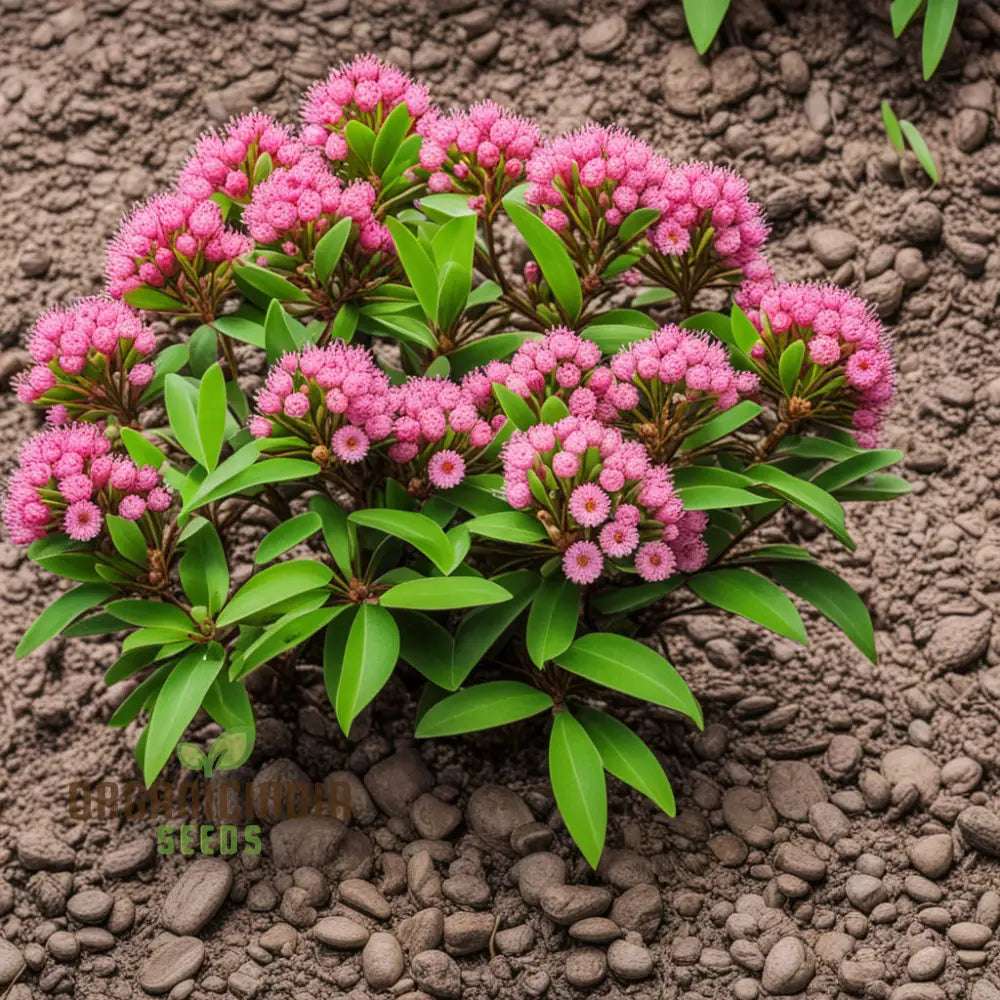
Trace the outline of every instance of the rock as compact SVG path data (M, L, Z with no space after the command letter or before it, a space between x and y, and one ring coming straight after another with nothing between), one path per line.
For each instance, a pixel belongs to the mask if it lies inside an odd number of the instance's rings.
M940 788L940 769L926 753L916 747L901 747L890 751L884 756L881 765L882 773L892 786L911 783L917 787L922 802L927 806L937 794Z
M310 867L322 870L337 860L347 830L342 822L332 817L309 816L284 820L273 827L270 833L270 840L273 864L277 870L293 870L300 867Z
M791 936L786 936L777 941L766 955L761 979L764 989L776 996L789 996L800 992L807 987L815 975L816 964L814 955L801 939Z
M976 109L962 108L953 119L952 134L955 145L964 153L971 153L979 149L986 140L990 122L990 116L984 111Z
M445 802L430 793L423 793L410 806L410 819L420 836L426 839L435 840L444 839L456 829L462 820L462 813L456 806Z
M618 926L627 931L637 931L647 943L653 940L663 918L663 901L659 889L654 885L638 885L623 893L614 901L611 911L611 918Z
M46 946L52 957L61 962L74 962L80 954L80 946L74 934L66 931L56 931L46 940Z
M365 980L373 990L384 990L394 985L402 976L405 966L404 958L401 946L393 935L385 932L377 932L372 934L365 946L362 955L362 969Z
M534 821L517 827L511 834L511 846L516 854L523 857L534 852L543 851L550 846L554 838L552 829L543 823Z
M653 864L646 858L630 850L607 848L603 853L597 869L598 875L614 888L620 890L627 890L637 885L655 882L656 874Z
M543 912L559 925L568 926L583 918L602 915L612 903L612 894L604 887L571 885L553 885L543 888L538 899Z
M273 955L282 955L287 957L293 954L298 942L299 936L297 931L289 925L284 923L276 923L260 936L260 946Z
M607 972L607 958L601 949L590 947L576 949L570 952L566 960L565 969L565 976L569 985L581 989L591 988L600 984L605 979Z
M407 886L410 894L418 904L425 907L441 900L441 879L435 868L429 853L425 850L413 855L408 861L406 876Z
M428 950L418 954L411 959L410 970L417 985L427 993L442 1000L459 1000L462 993L461 973L456 962L444 952L437 950Z
M873 959L864 960L846 960L842 962L838 970L838 981L844 990L854 996L861 996L865 991L867 986L883 980L886 974L886 967L883 962Z
M490 939L496 926L496 919L493 914L461 911L449 915L444 918L444 940L446 949L450 955L460 956L477 953L488 948Z
M956 615L947 616L939 621L924 651L934 667L942 672L946 670L959 670L972 664L984 655L989 644L992 621L992 614L986 611L974 616Z
M840 229L829 227L812 230L809 236L809 241L812 251L819 261L826 267L832 269L837 267L854 257L857 251L857 241L853 234Z
M723 833L709 839L708 844L709 848L722 865L726 867L739 867L746 860L748 853L747 845L739 838L731 833Z
M907 853L913 867L927 878L938 879L944 876L951 867L954 855L952 837L946 833L921 837L907 848Z
M917 247L904 247L898 251L894 259L893 267L903 280L905 291L910 292L922 287L927 281L930 275L930 269L924 260L923 255Z
M468 54L477 64L484 65L490 62L499 50L502 44L503 38L499 31L491 30L469 42L467 49Z
M975 911L975 919L977 923L983 924L995 931L1000 924L1000 893L993 890L987 890L980 898Z
M850 835L850 822L841 810L834 804L827 802L819 802L810 807L808 815L808 821L818 837L823 843L831 844Z
M149 837L140 837L121 844L104 856L101 866L102 872L106 878L126 878L147 867L152 863L155 857L155 841Z
M442 892L446 898L459 905L481 910L488 905L490 898L490 889L486 880L478 876L461 874L445 879L442 885Z
M950 941L957 947L963 949L982 949L993 936L993 931L988 927L971 921L961 921L952 925L948 930L947 935Z
M710 90L712 82L711 74L702 61L694 47L689 45L668 46L664 63L662 83L665 103L668 109L677 114L690 117L697 117L705 110L708 103L703 96Z
M277 819L290 814L296 792L295 787L312 788L307 774L298 764L287 758L278 758L263 765L252 780L251 789L253 808L256 816Z
M66 908L69 916L82 923L89 924L99 924L103 922L110 912L114 902L113 898L106 892L96 889L89 889L75 894L68 899Z
M233 883L233 873L229 865L219 858L202 858L190 864L164 900L161 911L161 921L164 927L176 934L186 936L197 934L208 924L225 902Z
M619 977L628 981L637 981L647 978L653 971L653 957L647 948L622 939L613 942L608 949L608 963L612 971Z
M291 886L283 894L279 911L282 918L288 923L295 927L305 929L316 923L317 911L310 903L310 893L305 889L298 886Z
M369 769L364 778L365 786L376 804L386 815L404 818L408 816L410 804L434 786L433 777L417 750L405 749L379 762Z
M357 825L368 826L378 819L378 811L361 779L352 771L341 770L330 773L324 780L324 790L327 798L336 801L338 794L342 799L346 793L352 819Z
M28 248L18 257L18 266L25 277L33 278L44 277L48 271L51 264L51 258L49 254L38 248Z
M572 938L590 944L606 944L622 936L622 930L615 921L604 917L591 917L575 922L569 929L569 934Z
M246 901L248 908L253 912L267 912L279 905L280 898L273 885L269 881L265 880L254 884L249 888Z
M116 943L113 935L103 928L88 926L75 931L75 938L83 951L103 952L112 949Z
M606 58L617 52L624 43L628 35L628 25L624 18L617 14L612 14L598 21L582 32L579 38L579 45L584 54L597 58Z
M845 893L851 905L865 914L869 914L878 905L888 900L888 893L884 884L880 879L870 875L858 873L850 875L845 885Z
M347 917L334 915L321 919L313 928L312 932L314 937L322 943L337 950L354 951L364 947L370 936L368 929L355 921Z
M444 924L444 916L441 910L435 907L428 907L401 921L397 930L397 936L407 953L413 955L426 951L437 949L443 940Z
M388 920L392 913L391 906L376 886L362 879L347 879L339 885L339 897L342 902L378 920Z
M512 854L511 835L515 829L534 820L532 813L522 798L511 789L497 785L487 785L477 789L470 797L466 809L466 816L470 827L480 838L500 852L508 855Z
M767 788L768 797L780 816L802 822L807 819L809 810L814 803L827 801L827 792L820 777L810 765L802 761L780 761L772 767L768 777Z
M20 950L10 942L0 937L0 987L5 987L14 981L25 968L25 960Z
M819 961L832 967L838 965L845 957L851 953L855 945L855 940L850 935L840 931L829 931L820 935L815 944L815 954Z
M723 795L722 804L723 819L728 827L742 839L752 828L762 828L772 832L777 824L777 816L767 799L758 792L748 787L738 786L726 789Z
M18 861L28 871L71 871L75 865L75 853L69 846L52 834L38 828L33 828L23 832L18 839L17 846Z
M533 949L535 941L535 932L529 924L522 924L515 927L497 931L494 938L497 950L504 955L515 956L525 954Z
M880 318L888 319L897 312L902 301L904 286L903 280L895 271L890 269L875 277L864 282L859 288L857 294L862 298L869 300L872 304Z
M810 80L810 71L807 62L799 51L789 50L781 54L779 61L779 69L784 87L788 93L794 96L802 96L808 91Z
M920 982L933 980L937 978L945 968L946 960L946 953L944 949L934 946L929 946L920 949L911 956L907 965L907 973L912 980Z
M723 104L737 103L755 92L760 82L760 72L757 62L749 49L738 45L725 48L713 58L710 69L713 91Z
M814 882L822 880L826 876L827 868L826 863L810 850L805 847L786 842L779 845L775 857L775 866L781 871L791 874L808 882Z
M899 234L910 242L920 246L936 243L940 240L943 230L943 216L939 208L931 202L925 201L917 201L907 207L900 221L899 228Z
M524 901L530 905L538 906L542 891L548 887L565 884L566 875L566 862L556 854L548 852L537 852L518 861L511 870L511 876L516 879L519 891Z
M819 134L827 134L833 130L833 120L828 91L825 84L815 81L809 88L803 103L803 109L810 129Z
M143 990L154 995L168 994L178 983L194 977L202 966L205 956L205 945L195 937L185 936L173 939L157 947L140 968L138 981Z

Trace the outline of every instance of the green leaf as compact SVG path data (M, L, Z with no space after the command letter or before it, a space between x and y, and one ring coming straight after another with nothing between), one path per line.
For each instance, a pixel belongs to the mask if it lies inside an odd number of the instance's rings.
M33 652L45 642L57 635L79 615L105 601L115 593L115 588L107 584L90 582L83 584L61 595L40 614L21 639L15 650L15 659L21 659Z
M238 280L263 294L264 298L273 300L297 302L310 302L309 297L307 293L273 271L252 263L234 265L233 271Z
M336 714L343 733L349 734L353 722L357 716L377 695L391 675L399 655L400 640L398 629L391 615L381 606L367 603L360 606L349 633L336 695Z
M660 211L653 208L639 208L627 215L618 228L618 239L626 243L651 226L660 216Z
M513 425L520 430L525 430L539 421L525 400L506 387L498 383L494 383L492 389L504 412Z
M497 494L503 487L502 479L496 484L489 485L473 481L484 477L468 476L459 486L442 491L439 496L463 510L475 516L483 516L496 513L510 513L510 506Z
M739 306L734 304L730 313L731 343L746 355L749 355L752 348L760 339L760 335L744 312Z
M194 744L190 743L179 743L176 748L176 755L181 765L185 768L192 771L200 773L204 768L207 758L202 752L200 748Z
M278 300L272 300L267 310L265 321L265 342L268 364L275 364L284 353L296 351L296 342L288 322L290 318Z
M702 716L700 707L682 678L669 662L650 648L625 636L608 633L590 633L580 637L566 650L555 658L555 662L566 670L609 688L679 712L691 718L701 728Z
M153 311L172 312L180 310L182 306L178 300L167 294L149 286L144 286L125 292L124 300L136 309Z
M925 172L936 185L939 181L939 174L938 169L928 146L922 135L912 123L906 120L902 120L899 125L902 132Z
M108 687L132 676L149 664L152 660L154 655L154 649L142 648L122 655L105 674L104 682Z
M141 530L135 522L110 514L106 518L106 522L112 542L119 553L126 559L138 566L148 566L147 544Z
M182 513L201 505L208 496L219 487L235 477L253 464L260 456L262 440L252 440L237 450L207 475L184 506Z
M213 322L214 327L222 333L231 338L263 349L265 345L265 333L263 325L264 316L259 311L248 304L244 304L236 312L218 317Z
M192 375L200 378L204 373L217 359L217 332L211 325L203 324L192 333L189 339L189 367Z
M805 342L801 340L793 340L782 353L779 362L779 377L785 396L789 398L793 396L800 374L805 353Z
M349 604L345 612L335 617L327 626L324 638L323 668L324 676L324 685L331 705L336 706L336 697L349 635L360 605Z
M196 630L191 617L177 606L157 601L138 599L122 599L110 603L105 606L106 611L122 621L135 626L173 630L185 635Z
M208 494L192 500L186 507L202 506L246 490L292 480L306 480L319 473L320 469L316 463L308 460L289 458L277 458L262 461L227 479ZM251 446L247 445L239 451Z
M540 670L547 662L565 651L573 641L581 617L580 604L580 588L568 579L550 578L542 581L531 604L527 621L525 643L531 659Z
M820 519L846 547L853 551L856 546L846 530L843 508L829 493L813 483L799 478L773 465L756 465L745 471L747 475L758 483L767 486L783 497Z
M864 478L849 486L838 489L834 497L841 501L866 501L879 502L888 500L911 493L913 489L908 482L901 477L891 474L876 474Z
M715 38L730 5L730 0L683 0L683 7L689 32L699 54L705 54Z
M358 307L351 303L345 303L338 311L333 323L330 336L332 340L342 340L346 342L350 342L357 328L359 320Z
M420 208L428 218L433 221L443 223L452 218L463 216L473 216L477 214L468 206L468 195L455 192L426 195L420 199Z
M242 681L230 681L223 670L217 676L203 700L203 706L211 718L226 730L248 730L253 731L255 727L253 709L244 685Z
M140 466L149 465L158 470L166 460L166 456L162 451L149 441L139 432L129 427L121 427L121 433L122 441L133 461Z
M603 324L596 321L583 329L580 334L584 338L593 342L599 347L604 354L613 354L621 347L649 339L650 331L647 327L633 324Z
M868 610L860 597L849 584L837 574L811 561L797 560L778 562L768 567L767 573L779 584L807 601L838 627L873 664L877 662L874 631Z
M888 101L883 99L880 106L885 131L890 143L899 153L903 153L905 149L905 144L899 122Z
M688 452L702 447L730 434L755 418L763 411L760 405L749 400L744 400L712 418L700 428L687 436L679 448L683 452Z
M530 210L519 204L509 195L502 200L505 210L533 254L554 296L570 320L575 321L579 316L582 306L582 288L574 265L560 237Z
M443 699L429 709L418 723L415 735L419 738L439 737L463 734L501 726L530 717L552 707L552 699L548 694L523 683L511 681L492 681L462 690Z
M459 675L454 662L454 642L450 632L431 618L421 613L402 610L395 610L393 615L399 627L400 641L400 657L438 687L450 691L455 691L466 677Z
M366 165L370 165L375 142L375 134L372 129L360 121L354 120L346 122L345 131L345 136L350 150Z
M197 414L198 392L192 385L179 375L168 374L164 386L166 407L170 426L180 446L200 465L207 468L207 459L202 445Z
M853 456L825 470L813 478L813 483L831 493L836 490L855 482L863 477L902 460L903 451L888 449L873 449Z
M633 306L640 307L662 304L675 298L676 294L670 289L660 286L654 286L642 289L633 300Z
M542 406L540 414L543 422L549 424L554 424L568 416L569 412L568 408L561 398L557 396L551 396L547 398Z
M332 571L322 564L311 560L295 560L266 568L253 576L237 591L218 617L217 623L220 627L236 623L276 604L309 590L326 586L332 577Z
M438 277L434 264L426 252L406 226L396 218L391 216L386 219L386 224L390 230L400 262L426 316L433 321L437 316Z
M185 342L168 346L158 353L154 362L155 374L153 379L143 392L140 398L140 402L147 402L161 396L166 375L180 371L187 364L189 356L189 345Z
M323 607L301 613L295 611L285 615L274 625L267 628L241 655L238 661L238 670L233 679L240 679L261 665L277 657L286 651L302 643L334 619L348 605L342 605L335 607Z
M511 594L502 587L488 580L465 576L451 577L435 577L406 581L396 584L380 596L380 602L384 607L417 610L444 610L500 603L509 599Z
M552 788L559 810L569 832L592 868L596 868L604 848L607 823L607 796L602 757L582 725L567 710L555 714L549 745L549 769Z
M414 512L371 509L356 511L349 515L348 520L353 523L376 530L401 539L420 551L443 573L448 573L453 561L454 553L450 540L436 523L424 515Z
M147 677L125 698L112 715L108 722L108 727L117 728L126 726L136 718L150 699L155 697L162 688L175 663L168 661L159 667Z
M530 544L547 539L547 533L543 525L534 517L524 512L507 510L503 512L491 513L476 517L465 523L472 534L516 544Z
M65 628L62 633L66 638L98 635L107 635L120 631L123 627L123 623L112 615L101 612L86 618L79 619Z
M450 329L465 307L470 288L471 276L471 269L450 260L442 265L439 272L437 319L439 326L444 330Z
M838 461L854 457L861 450L827 438L804 436L786 436L779 444L779 453L783 455L791 455L804 458Z
M582 725L600 754L605 769L653 801L662 811L671 816L676 814L675 800L668 778L652 750L630 729L618 720L587 706L580 705L573 708L573 714Z
M731 317L719 312L702 312L685 319L680 325L682 329L708 332L726 344L734 345L735 343L732 332L732 322Z
M744 568L722 568L696 574L688 580L688 586L700 598L710 604L746 618L803 645L807 644L807 635L800 616L794 605L786 595L769 580Z
M179 566L179 570L182 586L186 595L193 606L204 606L213 617L224 605L228 596L230 577L224 549L215 528L211 523L204 521L202 527L185 540Z
M678 490L685 509L696 510L711 510L758 505L772 502L767 498L743 489L727 486L694 486Z
M229 729L220 735L213 743L211 747L212 754L217 756L215 767L219 770L232 770L239 767L248 760L252 752L255 733L255 728L251 726Z
M326 283L335 270L351 233L352 221L349 217L345 217L325 233L317 243L313 255L313 262L316 274L321 282Z
M210 472L216 467L224 437L227 408L227 402L224 377L220 367L217 363L210 366L201 378L198 397L198 431L206 469Z
M321 529L322 520L319 514L309 511L280 524L265 536L258 547L254 560L258 564L270 562Z
M890 8L890 17L894 36L898 38L907 25L912 19L924 0L892 0Z
M797 545L791 544L772 544L763 546L739 557L743 559L768 562L773 561L786 561L790 560L799 561L812 561L813 557L808 551Z
M393 110L382 123L376 135L372 151L372 164L375 173L381 175L388 166L405 138L411 123L406 104L401 102Z
M502 360L508 358L527 340L538 339L538 334L527 332L508 332L483 337L463 345L448 355L453 377L459 378L475 368L494 360Z
M356 547L355 530L348 520L347 515L340 506L327 496L317 495L310 500L309 508L321 518L323 535L327 547L344 577L348 580L354 575L352 557Z
M179 740L194 717L214 679L223 665L226 655L221 645L213 642L190 651L171 669L161 689L152 712L143 764L143 778L148 787L166 764Z
M929 80L939 65L944 53L955 22L958 6L958 0L927 0L927 4L923 24L922 49L922 65L924 81Z
M596 610L607 615L616 615L640 609L656 602L679 588L684 582L683 576L678 575L665 581L645 583L611 590L594 598L592 602Z

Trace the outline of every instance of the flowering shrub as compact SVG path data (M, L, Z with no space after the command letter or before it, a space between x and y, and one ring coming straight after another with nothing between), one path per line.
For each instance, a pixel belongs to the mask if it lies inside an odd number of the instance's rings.
M489 102L445 113L404 73L365 55L309 90L299 131L255 112L201 138L171 193L154 198L128 216L107 252L108 295L44 314L29 339L34 365L17 380L20 399L46 408L50 427L26 443L3 504L7 532L40 566L75 583L30 626L17 651L23 657L54 636L127 633L106 681L135 685L110 720L116 727L146 719L135 753L147 783L161 771L199 709L253 746L254 716L245 678L268 663L279 674L311 645L322 649L326 688L345 734L398 666L424 677L416 736L447 737L547 714L553 791L569 830L592 865L601 857L607 823L606 770L673 812L671 786L655 754L609 712L609 691L667 708L701 726L701 709L676 668L635 636L678 613L719 607L802 643L807 633L788 592L819 609L874 661L874 632L864 605L848 585L796 544L759 544L756 532L791 507L816 519L850 549L843 503L893 498L908 487L883 469L901 456L875 444L893 389L892 349L872 310L844 289L775 282L762 251L768 228L741 178L710 163L674 166L622 129L596 127L545 139L535 124ZM233 561L250 506L272 519L249 568ZM499 251L498 233L523 239L532 258L518 275ZM728 312L692 312L707 287L734 293ZM157 345L147 313L169 316L180 341Z

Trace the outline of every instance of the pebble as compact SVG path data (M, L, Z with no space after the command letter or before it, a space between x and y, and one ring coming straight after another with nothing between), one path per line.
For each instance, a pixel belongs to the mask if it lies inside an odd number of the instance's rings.
M612 894L604 887L571 885L550 885L540 890L539 903L543 911L555 922L563 926L567 926L587 917L602 915L612 904Z
M993 935L992 929L984 925L968 921L962 921L952 925L948 930L947 935L949 939L956 947L964 949L982 949Z
M960 756L949 761L941 768L941 782L952 794L959 795L967 794L976 788L982 779L983 773L982 765L977 761L967 756Z
M768 777L767 788L768 797L780 816L800 822L806 820L811 806L828 798L826 790L821 778L810 765L802 761L780 761L772 767Z
M845 893L852 906L866 914L870 913L876 906L888 900L888 893L885 886L880 879L870 875L859 873L849 876L845 885Z
M822 880L826 876L827 868L826 863L807 848L790 843L782 843L778 848L775 857L775 866L782 871L798 877L808 882L814 882Z
M18 256L18 265L24 277L35 278L45 277L51 265L51 256L43 250L36 248L28 248Z
M825 267L832 269L837 267L854 257L857 251L858 244L854 235L844 230L831 227L823 227L812 231L809 235L809 243L813 253Z
M579 37L579 45L584 54L597 58L606 58L614 54L624 43L628 35L628 25L624 18L617 14L612 14L596 22L581 33Z
M918 201L909 205L904 212L899 225L899 233L910 242L919 245L933 244L940 240L943 230L943 216L939 208L931 202L925 201Z
M799 51L790 50L783 53L779 59L779 69L783 84L787 92L795 96L802 96L807 92L810 80L810 72L808 64Z
M748 848L744 841L732 833L724 833L709 839L708 846L723 867L740 867L748 856Z
M816 969L815 956L799 937L787 936L777 941L768 952L764 963L761 981L765 990L774 995L781 996L789 996L803 991L813 979Z
M737 786L726 789L723 795L722 804L723 819L732 832L745 839L746 835L755 828L773 831L777 825L777 815L765 796L750 788Z
M373 990L384 990L394 985L402 976L405 966L403 952L399 943L393 935L385 932L377 932L372 934L365 946L362 955L362 970L366 981Z
M498 785L487 785L479 788L470 796L466 809L466 818L473 832L492 847L508 855L512 853L511 838L513 831L525 824L535 820L525 801L514 790Z
M975 849L992 857L1000 857L1000 817L985 807L979 806L970 806L962 811L957 818L958 826L966 842Z
M364 784L375 803L382 812L389 816L404 818L409 817L409 806L422 794L430 791L434 783L433 777L419 753L412 749L404 749L372 766L364 776Z
M886 967L884 963L875 959L865 960L846 960L841 963L838 969L838 981L843 989L850 994L858 996L862 995L868 986L883 980L886 974Z
M441 1000L459 1000L462 993L462 979L460 970L456 962L445 952L438 950L428 950L415 955L410 961L410 971L418 987Z
M623 939L612 942L608 949L608 964L612 972L624 980L637 981L647 978L653 971L653 957L647 948Z
M937 623L925 650L926 655L935 668L941 670L959 670L970 665L984 655L989 644L992 622L992 613L987 611L974 616L962 615L951 615L943 618Z
M953 862L954 852L952 839L949 834L944 833L922 837L907 847L907 855L914 868L929 879L938 879L947 874Z
M90 889L75 894L68 899L66 909L69 916L82 923L89 924L101 924L110 913L114 900L108 893L98 889Z
M535 941L535 932L529 924L522 924L515 927L497 931L494 939L497 949L501 954L514 956L525 954L533 949Z
M75 853L69 846L55 836L40 829L29 829L21 834L17 843L17 855L21 866L30 871L71 871L75 865Z
M438 798L430 793L423 793L410 806L410 819L419 835L426 839L437 840L444 839L458 827L462 820L462 813L457 807Z
M638 885L628 890L615 899L611 909L611 918L617 925L625 930L638 932L646 942L651 941L655 936L663 917L663 902L659 889L654 885Z
M975 915L976 922L983 924L994 930L1000 925L1000 893L993 890L987 890L980 898L977 904Z
M56 961L69 962L75 961L79 955L80 947L75 935L66 931L56 931L46 940L46 947Z
M965 153L971 153L977 150L984 144L989 130L990 116L985 111L963 107L957 114L953 120L952 131L953 139L958 149Z
M175 986L185 980L193 978L201 968L205 957L205 946L198 938L187 936L183 936L171 940L157 947L139 969L139 985L148 993L155 995L167 994Z
M760 70L752 52L744 46L735 45L725 48L713 58L710 68L713 92L723 104L733 104L741 101L755 92L760 84Z
M851 827L849 821L840 808L830 802L820 802L811 806L808 815L808 821L819 839L826 844L832 844L841 839L849 836Z
M375 885L362 879L348 879L341 883L338 889L340 901L378 920L388 920L392 913L392 907Z
M905 289L904 281L894 270L890 269L879 275L864 282L856 291L859 296L870 301L876 312L881 319L887 319L895 315L901 305L903 293Z
M602 917L590 917L578 921L571 925L568 932L571 938L590 944L606 944L622 936L622 930L615 921Z
M166 929L182 936L197 934L208 924L225 902L233 883L233 871L226 862L218 858L201 858L188 865L178 882L173 886L163 903L161 911L161 922Z
M494 914L462 911L444 917L444 929L443 933L445 946L449 954L460 956L477 953L487 948L496 925Z
M350 918L335 915L321 919L313 928L312 932L314 937L322 943L337 950L354 951L364 947L370 936L368 929Z
M920 949L911 956L907 965L907 973L912 980L923 982L936 979L944 969L946 962L946 953L944 949L934 946L929 946Z
M569 985L581 989L591 988L600 984L606 977L608 964L606 955L601 949L590 947L573 949L567 957L565 967L565 976Z
M887 781L893 786L909 783L915 785L924 804L929 804L940 790L940 769L926 753L915 747L901 747L889 751L882 759L881 770Z

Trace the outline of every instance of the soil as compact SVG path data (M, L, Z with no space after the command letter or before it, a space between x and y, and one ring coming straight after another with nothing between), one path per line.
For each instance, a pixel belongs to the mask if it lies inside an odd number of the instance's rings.
M672 821L619 783L611 787L609 850L595 875L572 848L547 787L544 744L531 728L410 748L417 686L405 677L391 684L348 743L336 730L316 665L300 663L294 688L262 702L260 736L245 777L350 781L355 812L349 827L316 818L265 826L263 853L205 860L156 853L153 820L73 818L66 802L71 782L134 781L134 727L111 731L105 723L126 692L102 684L117 649L109 640L56 640L22 662L12 659L17 637L53 595L53 582L4 540L0 548L0 994L16 1000L39 996L306 999L314 997L662 997L853 996L883 1000L1000 999L1000 587L1000 355L994 345L1000 284L1000 145L996 144L1000 11L992 2L964 2L941 68L929 84L919 80L919 29L893 40L884 4L738 0L711 55L701 60L685 36L681 3L555 0L476 6L476 0L351 3L347 0L92 0L79 4L0 0L0 213L0 389L0 459L6 469L38 420L9 393L9 378L27 362L23 340L41 309L102 288L103 245L130 204L168 185L201 127L255 105L291 120L303 88L340 59L370 49L427 81L442 104L492 96L555 131L596 119L622 122L678 161L691 157L727 162L746 175L774 225L770 256L785 279L830 279L872 298L895 334L901 379L885 443L905 450L912 497L848 512L857 552L836 551L805 518L782 526L832 560L871 604L881 660L875 668L825 623L811 618L808 650L730 618L697 616L671 622L660 637L706 708L707 731L696 736L663 711L616 707L659 752L674 783L679 813ZM883 97L923 132L942 173L938 186L887 144L878 110Z

